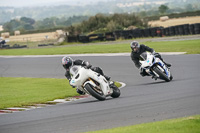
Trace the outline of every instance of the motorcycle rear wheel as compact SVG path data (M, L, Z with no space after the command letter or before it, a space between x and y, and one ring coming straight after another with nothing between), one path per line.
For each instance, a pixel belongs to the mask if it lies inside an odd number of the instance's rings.
M159 69L156 67L153 68L155 72L159 75L161 79L165 80L167 82L171 81L170 80L165 73L164 73Z
M119 97L121 93L119 88L116 86L114 85L112 86L113 92L111 96L111 97L116 98L118 98Z
M98 93L93 87L93 86L88 83L85 85L85 88L90 94L91 95L97 99L101 101L103 101L107 98L105 97L107 96L103 95L103 91L102 94Z

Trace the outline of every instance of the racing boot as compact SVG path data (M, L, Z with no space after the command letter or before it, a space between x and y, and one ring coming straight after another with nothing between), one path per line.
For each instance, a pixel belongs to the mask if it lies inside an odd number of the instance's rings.
M167 63L163 61L167 67L171 67L171 64Z
M163 60L164 59L159 56L158 58L160 58L160 59L167 67L171 67L171 64L167 63Z
M111 81L110 79L111 77L104 75L104 76L108 82L109 84L110 89L111 88L115 88L115 86L114 81Z
M162 60L164 64L168 67L171 67L172 65L168 63L166 63L166 62Z
M157 80L157 76L152 76L152 80L153 79Z
M110 80L109 83L109 87L115 89L115 86L116 88L115 82Z

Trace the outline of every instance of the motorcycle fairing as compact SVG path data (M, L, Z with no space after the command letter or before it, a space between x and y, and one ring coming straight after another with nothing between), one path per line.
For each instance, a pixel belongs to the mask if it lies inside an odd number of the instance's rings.
M92 80L88 80L89 78L93 79L100 84L100 87L103 92L106 96L111 94L113 90L111 88L110 90L109 84L105 78L105 77L95 72L90 69L85 69L85 68L81 66L76 66L76 65L71 68L70 69L70 73L72 76L72 81L71 79L70 84L77 87L77 88L81 88L84 92L85 91L84 86L87 84L85 83L89 83L95 87L97 87L97 86Z

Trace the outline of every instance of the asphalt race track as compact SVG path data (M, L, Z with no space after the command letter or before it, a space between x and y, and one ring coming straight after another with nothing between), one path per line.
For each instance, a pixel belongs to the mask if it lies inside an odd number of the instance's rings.
M148 77L140 77L138 69L136 69L129 56L94 56L74 57L72 58L87 60L94 66L99 66L103 69L105 74L111 76L113 81L114 80L126 83L125 87L121 89L121 96L116 99L109 98L104 101L99 101L91 97L89 98L66 103L59 104L43 108L0 115L0 133L67 133L82 132L98 130L122 126L132 125L149 122L200 114L200 55L162 55L166 62L172 63L171 71L174 77L173 82L167 82L159 80L155 81ZM61 57L40 57L4 58L0 57L0 77L29 77L52 78L65 78L64 75L65 72L61 65Z

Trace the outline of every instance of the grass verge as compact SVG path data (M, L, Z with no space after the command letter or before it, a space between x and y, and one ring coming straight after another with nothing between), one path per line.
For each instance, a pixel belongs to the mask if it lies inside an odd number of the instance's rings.
M130 46L129 44L97 44L93 45L69 45L65 47L55 47L47 48L27 49L8 49L0 50L0 55L47 55L66 54L75 54L94 53L120 53L129 52L131 51ZM150 42L141 42L150 47L154 48L156 52L187 52L187 54L200 54L200 40L188 40L186 41L174 41Z
M18 78L4 77L0 77L0 109L2 109L10 107L19 107L32 105L42 103L46 103L55 99L60 99L69 97L79 95L76 91L76 89L71 87L67 79L63 79L45 78ZM121 84L117 83L116 84L117 86L121 86Z
M77 95L76 90L70 87L69 83L68 83L67 79L61 79L33 78L16 78L4 77L0 77L0 83L1 81L0 88L0 109L11 107L18 107L32 105L38 103L45 103L48 101L60 98L64 98Z
M89 133L199 133L200 131L200 115L195 115L197 116L193 116L176 119L166 120L158 122L148 123L137 125L122 127L115 128L111 129L95 131L91 132L86 132Z

